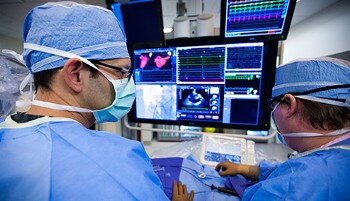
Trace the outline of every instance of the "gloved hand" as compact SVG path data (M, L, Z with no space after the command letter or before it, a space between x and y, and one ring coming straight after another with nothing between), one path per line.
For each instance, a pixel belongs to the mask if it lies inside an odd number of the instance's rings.
M173 183L173 188L172 201L193 201L194 197L194 192L193 190L191 191L189 197L188 194L186 185L182 185L182 182L180 181L177 183L175 180Z
M238 164L228 161L224 161L226 162L218 163L215 169L219 174L221 176L231 176L239 174L241 174L254 180L258 180L260 172L260 168L257 166L248 165L242 164Z
M242 173L238 171L240 169L240 165L238 164L233 163L229 161L225 161L225 162L218 163L215 169L219 174L221 176L232 176L238 174Z

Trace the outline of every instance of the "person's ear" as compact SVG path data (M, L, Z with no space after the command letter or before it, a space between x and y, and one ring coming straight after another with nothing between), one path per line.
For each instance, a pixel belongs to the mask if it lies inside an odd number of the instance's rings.
M71 89L72 90L77 93L81 92L81 91L83 87L82 77L84 73L85 69L85 64L80 60L76 58L72 58L65 62L63 69L62 68L65 82Z
M297 111L298 103L296 99L293 95L289 94L287 94L284 96L284 100L288 106L287 110L287 114L289 118L290 117L296 113Z

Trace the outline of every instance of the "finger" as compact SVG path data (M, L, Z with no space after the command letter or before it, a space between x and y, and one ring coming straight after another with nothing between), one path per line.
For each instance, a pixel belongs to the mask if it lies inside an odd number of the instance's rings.
M215 170L219 172L222 166L220 162L218 165L217 163L217 167L216 165Z
M187 186L185 185L183 185L183 193L184 193L186 197L188 197Z
M226 172L228 171L220 171L219 174L221 176L225 176L230 175Z
M178 183L178 194L182 194L183 192L182 182L180 180Z
M190 193L190 198L189 196L190 201L193 201L194 197L194 193L193 189Z
M173 194L179 194L178 185L175 179L173 182Z

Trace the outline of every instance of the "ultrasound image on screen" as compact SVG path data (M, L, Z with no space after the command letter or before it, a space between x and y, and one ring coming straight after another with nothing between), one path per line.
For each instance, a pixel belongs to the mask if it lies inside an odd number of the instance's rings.
M185 120L192 119L198 121L203 121L207 120L216 121L221 121L220 114L220 88L217 86L199 86L191 85L187 86L183 85L182 86L178 86L177 91L177 118L180 119L187 119Z
M199 89L193 88L195 89L181 89L179 92L179 108L191 108L195 109L196 108L208 108L209 106L209 102L208 89Z

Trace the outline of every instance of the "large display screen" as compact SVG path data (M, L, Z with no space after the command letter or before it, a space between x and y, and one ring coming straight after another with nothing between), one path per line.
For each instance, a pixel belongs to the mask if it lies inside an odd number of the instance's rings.
M241 38L253 40L257 39L262 40L286 40L295 6L297 0L222 0L221 32L221 35L229 39L237 39Z
M179 46L145 49L137 49L133 51L134 78L136 86L136 99L133 107L129 115L129 121L165 124L223 127L268 130L270 117L267 102L271 94L271 88L273 84L277 49L277 42L270 43L254 42L252 43L218 44L189 46Z

